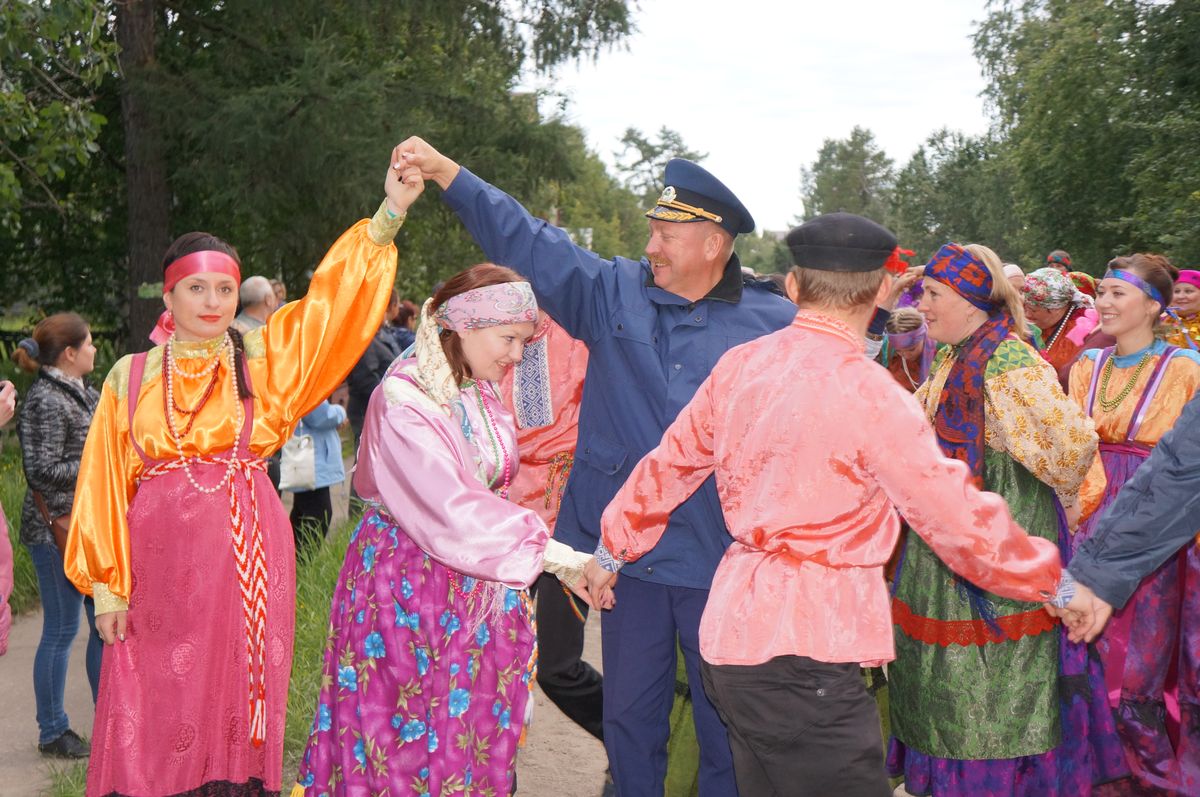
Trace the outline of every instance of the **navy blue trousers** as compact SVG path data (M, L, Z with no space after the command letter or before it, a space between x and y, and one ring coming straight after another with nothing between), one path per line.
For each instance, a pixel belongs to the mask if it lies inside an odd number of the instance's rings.
M604 741L618 797L661 797L666 773L670 712L673 704L676 670L676 639L684 655L700 752L699 775L700 797L737 797L731 753L724 725L703 690L698 637L700 619L709 594L708 590L667 586L621 576L615 588L616 607L604 614L601 625L604 681L603 698Z

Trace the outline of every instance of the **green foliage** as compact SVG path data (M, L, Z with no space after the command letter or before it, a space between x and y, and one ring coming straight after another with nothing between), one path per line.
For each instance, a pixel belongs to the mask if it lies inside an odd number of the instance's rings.
M28 550L19 541L21 522L21 511L26 489L20 450L15 431L0 432L0 501L9 527L9 538L13 548L14 560L14 589L9 601L15 616L38 606L39 595L37 579Z
M887 199L895 178L892 160L877 146L872 131L855 126L846 139L826 139L811 167L803 168L801 176L801 196L804 209L803 221L825 213L842 211L861 215L875 219L882 219L886 213Z
M618 154L618 169L621 173L625 187L640 199L642 205L648 208L654 204L664 188L663 177L665 166L670 159L679 158L700 162L707 158L707 154L690 149L684 142L681 134L663 125L659 130L657 139L651 139L635 127L627 128L621 140L622 149Z
M50 788L43 793L44 797L84 797L86 788L87 768L87 761L54 763L50 768L51 784Z
M755 273L762 275L786 272L791 264L790 255L785 243L770 233L760 232L756 234L740 235L735 240L735 252L738 256L742 266L752 269Z

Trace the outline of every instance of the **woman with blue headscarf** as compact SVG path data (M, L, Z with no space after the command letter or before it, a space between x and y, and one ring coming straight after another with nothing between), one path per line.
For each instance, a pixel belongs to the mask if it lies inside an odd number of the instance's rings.
M914 795L1039 795L1090 795L1092 785L1109 777L1108 770L1093 772L1092 763L1112 761L1120 775L1123 762L1107 710L1087 699L1089 679L1085 648L1060 647L1061 626L1039 605L1004 599L955 576L916 535L909 535L897 569L893 607L897 659L889 668L892 739L887 760L893 775L904 774L906 791ZM1033 535L1066 544L1066 524L1059 503L1072 506L1096 451L1096 435L1084 414L1065 397L1052 366L1028 344L1021 299L1007 278L996 254L984 246L946 244L924 268L924 293L920 305L931 338L944 344L916 398L926 410L944 453L967 464L980 486L1007 499L1013 518ZM1094 739L1110 739L1108 750L1088 750Z

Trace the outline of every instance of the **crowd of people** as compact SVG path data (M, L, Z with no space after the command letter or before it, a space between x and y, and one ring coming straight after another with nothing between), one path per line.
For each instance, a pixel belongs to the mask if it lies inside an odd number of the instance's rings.
M733 242L756 224L731 189L699 165L678 158L667 164L643 259L602 258L417 137L391 151L381 207L337 239L298 301L262 276L243 279L237 249L207 232L181 235L163 256L163 313L150 350L120 359L97 392L85 381L95 358L87 323L69 312L42 320L17 356L38 377L20 404L18 425L28 485L20 532L36 566L45 619L34 675L40 750L51 756L90 757L87 795L512 795L535 685L607 751L606 795L662 795L679 654L688 677L700 795L850 795L919 795L1200 795L1200 402L1200 275L1147 252L1114 258L1099 279L1076 270L1062 249L1029 273L980 243L947 243L922 266L878 222L845 212L818 216L787 233L792 269L779 281L743 273ZM281 773L295 612L296 552L321 544L333 513L329 487L345 480L339 427L354 428L353 496L362 505L333 595L312 724L298 773ZM394 292L398 231L429 181L489 258L443 281L419 308ZM68 655L84 605L89 626L88 671L97 707L90 745L72 729L62 705ZM602 675L582 657L588 611L601 611ZM886 666L889 739L861 668ZM311 475L298 479L288 451L271 477L269 460L293 444L311 449ZM13 398L0 386L0 425ZM289 518L278 487L294 494ZM346 407L329 400L346 383Z

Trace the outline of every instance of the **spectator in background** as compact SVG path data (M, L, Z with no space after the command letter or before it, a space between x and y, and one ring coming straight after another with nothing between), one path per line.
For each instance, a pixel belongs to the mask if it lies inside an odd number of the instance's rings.
M7 522L1 505L0 508L0 655L4 655L7 650L9 632L12 620L11 609L9 601L14 586L13 553L9 536ZM0 429L7 425L15 413L16 391L11 381L0 381Z
M1053 268L1065 274L1071 271L1071 266L1072 262L1069 253L1061 249L1056 249L1047 255L1044 267Z
M397 343L388 324L384 322L377 331L366 351L353 368L348 379L349 392L348 415L354 435L354 448L357 449L368 404L372 393L381 380L388 367L402 352ZM393 292L393 297L398 305L398 296Z
M408 300L401 300L395 317L392 321L392 330L393 336L402 353L415 343L415 327L418 309L414 303Z
M293 491L293 507L290 514L297 554L319 545L328 531L332 516L330 486L344 481L345 475L339 428L346 423L347 415L343 407L326 400L305 416L295 431L296 435L312 436L316 479L313 490Z
M242 309L235 319L234 325L243 335L265 325L267 319L277 306L276 292L268 278L256 275L247 278L240 284L239 299Z
M91 748L72 730L63 704L71 649L79 628L80 610L86 600L67 578L64 569L63 554L84 444L100 394L83 380L93 369L96 350L87 323L76 313L60 313L44 318L14 352L14 360L26 371L37 374L23 402L17 425L27 486L22 511L21 542L27 547L35 568L43 610L42 634L34 660L33 676L39 733L38 748L44 755L61 758L87 758ZM97 697L101 660L101 639L95 632L95 607L90 597L86 602L89 631L86 667L94 701Z
M276 308L280 307L287 302L287 289L285 284L280 279L271 279L270 283L276 299Z
M1019 294L1023 291L1025 283L1025 275L1023 270L1019 265L1012 263L1008 263L1004 265L1003 271L1004 275L1017 291Z

